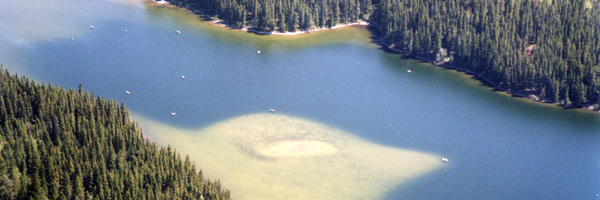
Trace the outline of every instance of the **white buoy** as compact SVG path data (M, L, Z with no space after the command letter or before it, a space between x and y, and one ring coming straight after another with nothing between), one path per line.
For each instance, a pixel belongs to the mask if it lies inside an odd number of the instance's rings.
M128 32L125 28L124 32L127 33Z
M171 116L175 116L176 114L176 112L172 112L171 115Z
M96 28L94 26L90 26L91 30L92 29Z
M407 70L408 73L411 73L411 70Z
M276 111L273 109L268 110L273 113Z
M185 76L182 75L181 78L184 79L185 79Z
M448 159L446 158L442 158L443 163L444 162L448 162Z
M130 91L125 91L128 96L130 93Z
M262 51L258 50L257 53L260 54L261 52Z
M179 34L181 33L179 30L175 31Z

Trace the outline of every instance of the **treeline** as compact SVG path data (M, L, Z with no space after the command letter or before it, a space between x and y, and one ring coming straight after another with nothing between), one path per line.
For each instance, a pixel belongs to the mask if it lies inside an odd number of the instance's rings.
M171 147L159 147L145 139L136 124L130 120L129 114L124 105L112 100L106 100L83 91L81 87L76 91L72 89L68 90L43 84L39 85L23 77L12 75L0 68L0 199L229 199L230 192L222 188L219 181L204 180L202 171L198 171L187 155L184 161Z
M600 6L598 0L571 0L567 1L547 0L171 0L173 4L220 18L233 27L247 27L262 31L288 31L307 30L317 27L330 27L336 24L367 20L380 30L382 39L385 45L420 58L471 72L493 86L517 95L554 102L564 105L579 107L589 106L600 107Z
M598 106L600 98L600 10L598 0L571 0L565 1L533 0L381 0L372 21L380 30L384 43L395 49L441 64L445 64L469 71L501 89L516 94L545 100L571 106Z
M368 20L374 9L371 0L171 0L169 3L192 10L196 10L224 21L230 26L238 28L243 28L248 27L255 30L268 32L275 31L285 32L304 31L321 27L332 27L339 23L352 23L361 20Z

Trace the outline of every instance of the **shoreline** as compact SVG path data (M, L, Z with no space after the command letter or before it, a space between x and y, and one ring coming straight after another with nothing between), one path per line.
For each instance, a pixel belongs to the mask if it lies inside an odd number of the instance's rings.
M162 1L148 0L154 2L158 4L169 4L169 2L162 0Z
M599 113L600 113L600 109L593 106L581 107L566 105L559 102L555 102L543 99L541 99L535 95L527 95L520 92L512 92L503 88L489 80L483 77L480 73L476 73L472 71L454 66L443 63L438 63L433 60L428 59L407 53L393 47L392 47L384 42L379 33L378 36L380 45L385 48L391 51L414 58L414 59L429 63L435 66L439 66L444 68L458 71L467 74L479 80L488 87L492 89L496 92L501 92L516 98L526 99L530 101L539 103L550 104L567 109L577 109ZM193 10L173 5L172 6L185 9L197 15L202 16L206 19L211 21L213 24L227 28L242 30L248 33L252 33L262 35L272 35L291 36L325 30L331 30L347 26L353 26L357 25L374 27L377 31L381 31L367 22L362 21L353 23L341 24L331 27L317 28L305 31L283 32L271 31L273 32L261 31L255 30L251 28L237 28L233 27L221 20L216 20L211 16L205 14L198 10ZM168 1L160 0L161 1L151 0L144 0L149 1L162 5L171 5Z
M414 59L429 63L433 65L453 70L464 73L473 77L479 80L488 87L493 89L495 93L496 92L505 93L503 94L509 95L514 98L519 98L538 103L547 104L560 107L564 109L576 109L586 111L590 111L596 113L600 113L600 108L595 108L594 106L582 107L573 106L562 104L558 102L548 101L550 100L541 99L535 95L531 96L517 92L515 93L508 90L502 88L498 85L483 77L480 73L476 73L472 71L443 63L437 63L433 60L426 59L422 57L410 54L403 51L395 48L385 43L379 34L379 41L382 47L394 52L414 58ZM375 30L380 31L379 28Z
M162 1L150 0L145 0L147 1L163 5L171 5L176 7L185 9L194 13L195 14L202 16L206 19L211 20L213 24L232 29L236 29L245 31L249 33L253 33L261 35L275 35L290 36L308 33L325 30L331 30L343 27L359 25L364 26L368 26L369 24L368 22L362 21L350 23L343 24L339 24L332 27L326 27L310 29L305 31L285 32L272 31L272 32L256 30L252 28L239 28L233 27L226 23L222 20L216 20L211 16L205 14L198 10L190 10L190 9L177 6L171 4L167 1L161 0Z
M221 20L213 20L212 22L217 25L219 25L228 28L235 29L239 29L245 31L249 33L253 33L263 35L278 35L289 36L302 34L325 30L331 30L343 27L350 26L360 25L367 26L369 25L369 23L364 21L351 23L343 24L339 24L332 27L328 27L311 29L306 31L285 32L281 32L273 31L272 32L253 30L255 29L249 28L238 28L232 27ZM206 15L208 18L211 18Z

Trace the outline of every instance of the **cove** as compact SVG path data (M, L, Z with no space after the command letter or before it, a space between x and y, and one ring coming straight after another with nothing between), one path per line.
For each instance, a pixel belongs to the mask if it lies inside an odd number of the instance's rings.
M277 169L272 180L281 180L298 170L292 163L302 159L312 162L344 151L335 142L355 143L370 147L364 150L348 151L347 155L356 155L381 148L396 152L403 150L432 155L436 158L432 168L405 181L392 180L370 192L360 191L349 199L593 199L600 190L600 120L596 114L577 110L569 110L513 98L490 90L468 76L416 61L401 59L399 55L385 52L374 42L378 39L366 27L356 26L293 36L263 36L225 28L205 21L185 10L173 7L129 0L85 1L0 1L4 5L0 10L0 61L7 69L43 82L74 89L80 84L94 94L124 102L150 139L162 145L172 145L180 152L201 159L211 158L188 145L213 145L241 154L240 164L232 163L231 177L222 179L223 186L232 189L233 199L244 199L244 194L227 186L241 185L250 177L257 177L241 169L260 169L248 167L252 163ZM296 134L287 134L284 145L317 144L336 153L313 155L309 158L273 158L268 151L285 152L290 148L274 142L260 146L242 145L254 140L237 140L218 137L211 131L240 119L256 123L266 119L262 115L282 117L288 123L316 125L337 134L300 137ZM332 166L310 172L327 172L343 163L361 165L366 173L355 179L329 178L335 181L348 180L362 184L371 183L374 175L400 173L402 169L394 170L375 167L376 162L360 162L355 159L338 157L338 162L327 160ZM292 191L309 191L311 187L325 184L322 179L312 178L313 186L297 184L306 190L287 190L282 186L254 184L256 191L269 190L274 194L304 197ZM207 160L194 160L210 179L220 178L218 169ZM189 143L190 138L213 140L225 142ZM349 188L342 184L333 184L326 188L339 187L331 193ZM217 154L223 160L235 155ZM326 177L342 174L329 171ZM442 163L440 157L447 157L450 162ZM276 109L275 115L269 115L269 109ZM289 163L276 165L282 159ZM301 180L294 175L289 180Z

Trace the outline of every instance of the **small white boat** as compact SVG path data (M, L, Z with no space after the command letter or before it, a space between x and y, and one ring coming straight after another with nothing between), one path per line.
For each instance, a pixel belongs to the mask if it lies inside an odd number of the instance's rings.
M446 158L442 158L443 163L444 162L448 162L448 159Z
M130 95L130 91L125 91L127 95Z
M273 113L276 111L273 109L268 110Z
M261 52L262 51L258 50L257 53L260 54Z
M181 33L179 30L175 31L179 34Z
M74 38L70 38L73 40L74 40Z
M125 28L124 32L127 33L128 32Z
M411 70L407 70L408 73L411 73Z
M182 75L181 78L184 79L185 79L185 76Z
M175 116L176 114L176 112L172 112L171 115L171 116Z
M96 28L94 26L90 26L91 30L92 29Z

